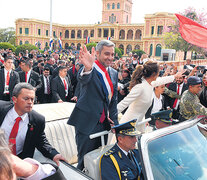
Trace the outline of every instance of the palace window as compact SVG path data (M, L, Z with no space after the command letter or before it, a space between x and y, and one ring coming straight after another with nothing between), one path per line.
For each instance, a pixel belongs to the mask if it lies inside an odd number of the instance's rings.
M111 16L109 16L109 23L110 21L113 25L114 22L116 22L116 16L114 16L113 12Z
M25 41L25 44L29 44L29 41Z
M29 33L29 28L25 28L25 34L28 35Z
M163 30L163 26L158 26L157 35L161 35Z
M151 35L155 34L154 33L154 26L152 26L151 29Z
M115 3L112 4L112 9L115 9Z
M60 37L62 37L62 32L60 32Z
M117 9L120 9L120 3L117 4Z
M49 31L47 29L46 31L46 36L48 36L49 35Z
M53 31L53 37L56 38L56 33L57 32Z
M22 34L22 28L19 28L19 33Z
M38 29L38 35L41 35L41 29Z
M24 44L22 42L22 40L20 40L19 45L20 45Z
M161 50L162 48L160 44L158 44L157 43L156 48L155 56L161 56Z
M108 11L110 8L110 4L108 2L107 7Z

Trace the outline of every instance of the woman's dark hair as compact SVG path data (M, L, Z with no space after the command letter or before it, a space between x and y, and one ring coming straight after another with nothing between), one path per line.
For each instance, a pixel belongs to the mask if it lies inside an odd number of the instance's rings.
M142 82L142 78L145 77L143 78L148 78L157 74L158 74L159 70L159 66L157 62L149 60L150 61L148 61L143 65L138 65L132 75L131 81L130 83L129 90L130 90L137 84L143 83Z

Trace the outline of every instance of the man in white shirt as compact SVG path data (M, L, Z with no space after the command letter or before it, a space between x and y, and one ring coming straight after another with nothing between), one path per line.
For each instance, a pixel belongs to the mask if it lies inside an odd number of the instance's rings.
M13 66L14 66L13 62L13 58L10 56L6 56L4 60L4 68L2 69L0 69L0 100L10 101L12 96L12 92L14 88L15 85L19 83L19 77L18 73L12 70Z
M59 69L59 76L58 76L53 79L52 80L51 86L52 90L52 102L56 102L60 103L65 102L69 102L72 97L73 97L72 92L72 87L70 79L71 78L67 76L67 67L65 66L60 66Z
M5 132L6 139L10 144L13 153L23 159L29 157L33 157L35 148L37 148L45 157L49 158L59 164L59 160L65 160L49 143L46 137L44 132L45 124L45 118L41 115L33 110L32 110L34 102L35 94L34 87L27 83L20 83L15 86L13 93L13 98L12 96L13 103L10 102L0 101L0 126Z

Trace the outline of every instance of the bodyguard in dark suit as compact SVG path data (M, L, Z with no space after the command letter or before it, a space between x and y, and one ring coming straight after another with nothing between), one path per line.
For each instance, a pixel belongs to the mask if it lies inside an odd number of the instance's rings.
M45 103L51 103L52 99L51 84L51 80L50 69L47 67L46 66L43 70L43 74L41 75L40 76L40 77L42 84L41 88L37 90L36 94L37 94L38 101L40 104Z
M81 89L79 97L75 107L67 123L75 127L76 135L76 141L78 152L78 168L83 170L83 158L86 153L93 150L97 148L102 144L100 138L96 138L92 140L89 139L89 135L95 133L105 130L110 130L111 127L110 124L118 124L117 117L117 89L118 75L117 71L110 67L109 67L114 57L114 43L107 40L103 40L97 44L96 49L92 48L92 53L90 54L87 50L85 46L81 49L79 58L81 62L84 66L82 70L80 70L78 75L78 79L80 83ZM95 62L95 52L97 59ZM104 82L103 78L108 79Z
M10 56L9 56L5 58L4 63L4 68L2 69L0 69L0 100L4 100L9 101L11 100L13 90L16 84L18 84L20 80L19 81L19 77L18 73L12 70L13 62L13 58Z
M60 66L59 69L59 74L56 78L52 79L51 87L52 91L52 102L69 102L72 97L73 97L72 92L72 87L69 76L68 78L67 75L67 67L65 66Z
M137 143L137 138L135 137L139 134L138 133L135 128L135 126L136 120L132 120L128 122L118 125L114 127L117 139L117 144L114 146L101 157L100 162L100 169L101 179L104 180L126 180L124 179L132 180L143 179L141 168L140 158L138 150L134 149L136 148L135 144Z
M175 82L171 83L168 88L170 90L177 92L177 94L182 95L184 91L188 89L187 83L186 85L184 82L184 76L180 76L175 79ZM178 119L180 114L179 113L179 106L180 100L178 99L172 98L168 96L166 96L166 105L170 107L172 110L173 108L173 117L174 119ZM179 93L178 91L179 89Z
M20 64L22 71L19 72L20 82L26 82L30 84L35 88L37 89L35 90L39 90L40 89L42 85L39 74L32 70L32 61L28 58L25 60L20 61Z
M38 113L32 110L33 104L34 104L35 92L34 87L27 83L20 83L15 86L13 93L13 98L12 96L13 103L10 102L0 101L0 126L5 132L6 139L10 143L13 153L19 156L20 158L33 157L35 148L36 148L46 157L50 158L58 164L60 159L65 160L49 143L46 137L44 132L45 126L45 118Z

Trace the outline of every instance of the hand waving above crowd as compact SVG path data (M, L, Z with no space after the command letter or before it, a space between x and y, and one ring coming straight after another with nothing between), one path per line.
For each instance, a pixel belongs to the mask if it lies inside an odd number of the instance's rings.
M94 62L95 60L95 52L96 54L95 49L96 48L92 47L91 54L87 49L85 45L82 49L81 47L80 50L79 59L80 61L84 66L85 67L84 70L86 72L91 70Z

